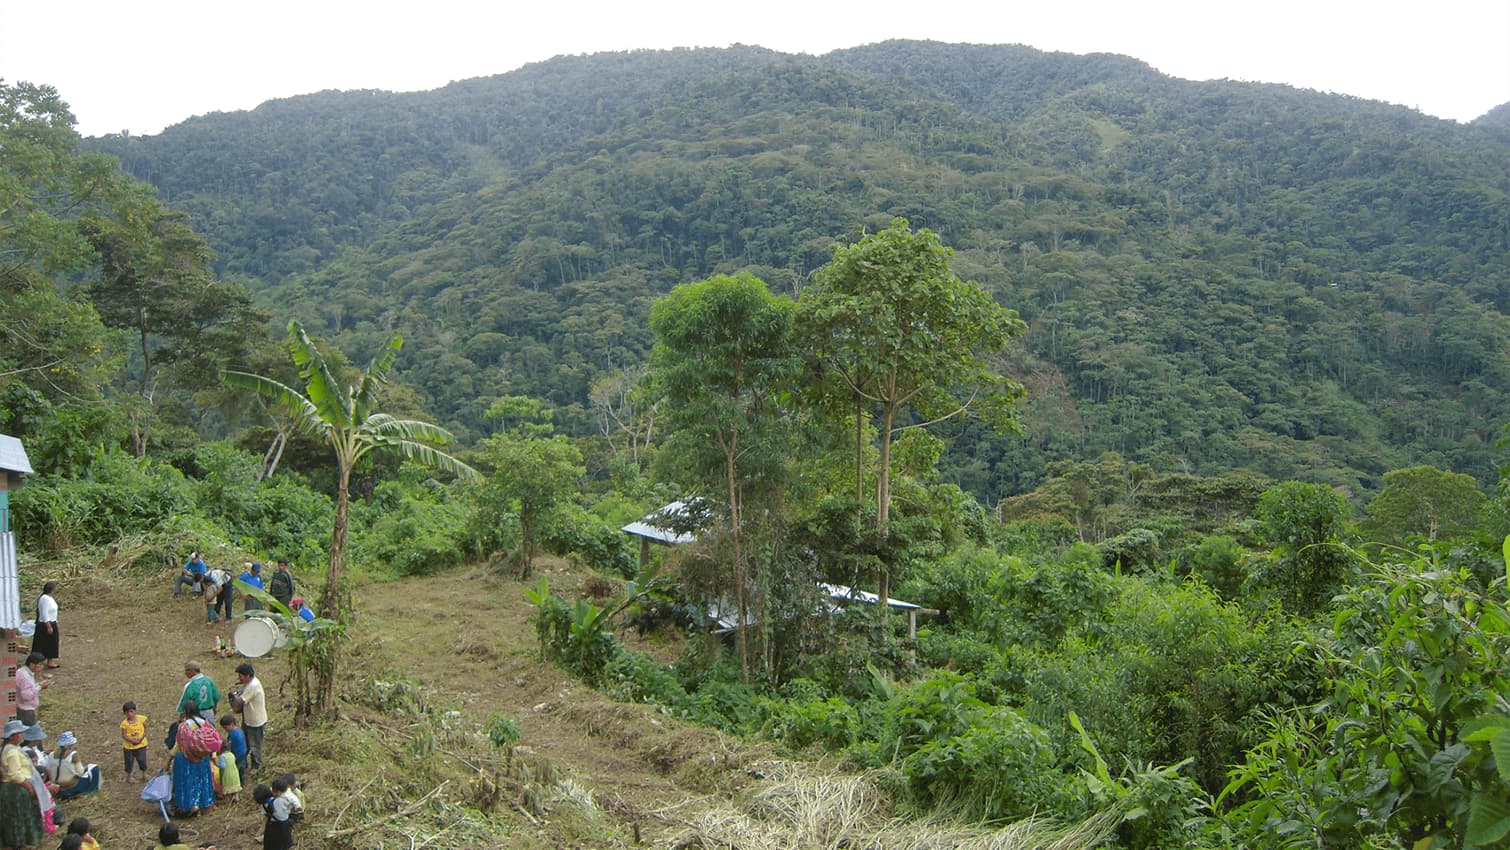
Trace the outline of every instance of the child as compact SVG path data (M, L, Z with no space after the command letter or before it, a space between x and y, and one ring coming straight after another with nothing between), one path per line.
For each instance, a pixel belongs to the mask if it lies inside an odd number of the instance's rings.
M271 787L260 783L254 790L253 797L262 807L266 818L263 839L262 850L290 850L294 845L291 816L292 810L292 801L287 795L287 785L281 777L274 780Z
M220 718L220 723L224 731L222 736L226 749L233 755L238 773L244 776L247 769L248 747L244 731L239 728L238 721L235 715L227 713Z
M71 836L77 836L80 840L80 850L99 850L99 844L90 833L91 824L86 817L76 817L69 823L67 833Z
M223 748L216 758L216 765L218 769L218 783L217 790L221 798L233 802L238 801L242 786L239 769L233 753L227 748Z
M293 823L299 823L303 818L305 806L305 798L295 775L290 772L279 777L287 786L287 795L292 801L292 806L290 818Z
M135 702L127 701L121 706L125 717L120 725L123 743L124 768L127 781L131 781L133 776L133 767L140 767L141 782L147 779L147 761L148 745L145 732L148 719L144 714L138 714Z

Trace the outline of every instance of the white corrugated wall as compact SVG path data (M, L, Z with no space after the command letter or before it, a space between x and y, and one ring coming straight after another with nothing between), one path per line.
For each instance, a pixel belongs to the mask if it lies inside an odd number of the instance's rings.
M14 532L0 532L0 629L18 629L22 621L16 552Z

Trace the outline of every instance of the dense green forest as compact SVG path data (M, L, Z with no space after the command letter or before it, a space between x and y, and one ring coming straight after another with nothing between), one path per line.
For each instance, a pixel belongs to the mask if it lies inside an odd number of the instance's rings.
M1054 460L1092 460L1108 450L1162 470L1211 474L1235 467L1345 486L1360 501L1379 489L1384 471L1423 462L1493 481L1492 440L1506 409L1505 312L1510 306L1509 136L1491 120L1463 127L1398 107L1270 85L1172 80L1127 57L1047 54L1025 48L894 42L809 58L750 48L609 54L559 59L421 94L328 92L191 120L152 137L90 140L190 216L216 252L216 270L246 287L275 318L315 317L333 341L363 360L396 328L412 341L402 377L463 440L487 433L483 412L499 394L550 398L568 434L594 431L593 392L647 361L649 303L677 283L747 269L796 296L837 239L903 216L954 246L956 270L1020 312L1030 329L1003 367L1031 387L1022 437L991 436L969 426L949 435L946 475L987 503L1034 488Z
M0 432L22 436L38 473L10 502L27 562L161 571L195 547L220 563L285 554L310 577L325 564L324 629L309 639L309 714L337 699L340 623L356 609L342 576L424 575L470 562L528 577L545 552L588 574L583 598L565 599L543 580L533 592L542 653L611 695L877 775L905 814L1082 826L1084 847L1489 847L1510 836L1510 490L1500 469L1510 373L1510 140L1501 109L1466 127L1376 103L1261 84L1174 81L1127 57L1045 54L1026 48L894 42L806 58L749 47L568 57L422 94L333 91L191 120L152 137L78 138L63 95L42 84L0 84ZM692 508L664 521L698 538L642 561L619 526L687 495ZM915 636L882 608L826 599L819 581L863 587L930 608ZM615 635L623 628L692 635L673 666L628 649Z

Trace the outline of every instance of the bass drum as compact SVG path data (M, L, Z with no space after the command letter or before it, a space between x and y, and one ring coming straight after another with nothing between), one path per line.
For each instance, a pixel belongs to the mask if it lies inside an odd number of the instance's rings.
M286 642L286 638L281 628L275 623L268 619L253 617L245 620L237 626L232 636L232 642L235 649L241 655L254 658L263 656L276 648L282 647Z

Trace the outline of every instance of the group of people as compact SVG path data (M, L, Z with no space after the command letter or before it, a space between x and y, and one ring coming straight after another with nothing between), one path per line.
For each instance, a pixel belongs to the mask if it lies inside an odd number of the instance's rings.
M229 622L233 619L236 582L265 591L285 607L308 620L313 620L313 615L303 604L303 599L295 595L295 581L285 558L279 558L272 576L264 579L262 562L246 562L242 573L233 580L229 572L223 569L209 567L197 551L192 553L174 581L173 595L178 598L187 587L191 597L202 600L206 607L206 623L212 624L222 621ZM244 594L243 612L263 609L262 602L253 594Z
M61 828L65 819L58 802L99 790L101 778L99 765L85 763L77 754L77 737L69 730L59 736L56 749L49 751L46 745L47 735L39 724L28 724L19 719L12 719L3 726L4 745L0 752L0 843L11 848L36 846L44 834L54 832ZM88 834L88 822L84 819L76 819L83 824L82 833Z
M16 672L16 715L0 729L0 850L38 847L44 836L63 829L64 819L57 802L100 789L101 767L84 762L77 752L78 738L71 732L62 733L53 752L45 748L46 735L38 721L42 692L52 685L52 676L42 671L60 666L57 583L48 581L37 601L31 652ZM264 734L268 719L265 691L250 662L235 667L238 683L223 696L231 711L217 716L223 697L219 687L198 662L190 660L183 666L186 680L164 742L169 756L163 772L171 778L171 805L174 815L185 818L212 809L218 801L237 802L245 780L262 771ZM303 816L303 796L293 775L286 774L254 788L252 795L266 818L262 847L280 850L293 847L293 824ZM234 583L224 570L211 569L196 551L175 578L172 592L176 598L186 590L205 602L207 623L233 618ZM130 700L122 705L121 735L125 781L148 782L149 719ZM265 586L259 564L250 563L239 580L263 589L297 616L313 621L313 613L294 592L295 582L283 559ZM61 837L60 848L98 849L85 818L76 818ZM169 820L159 834L159 849L180 850L178 827ZM247 610L264 607L253 595L246 594Z

